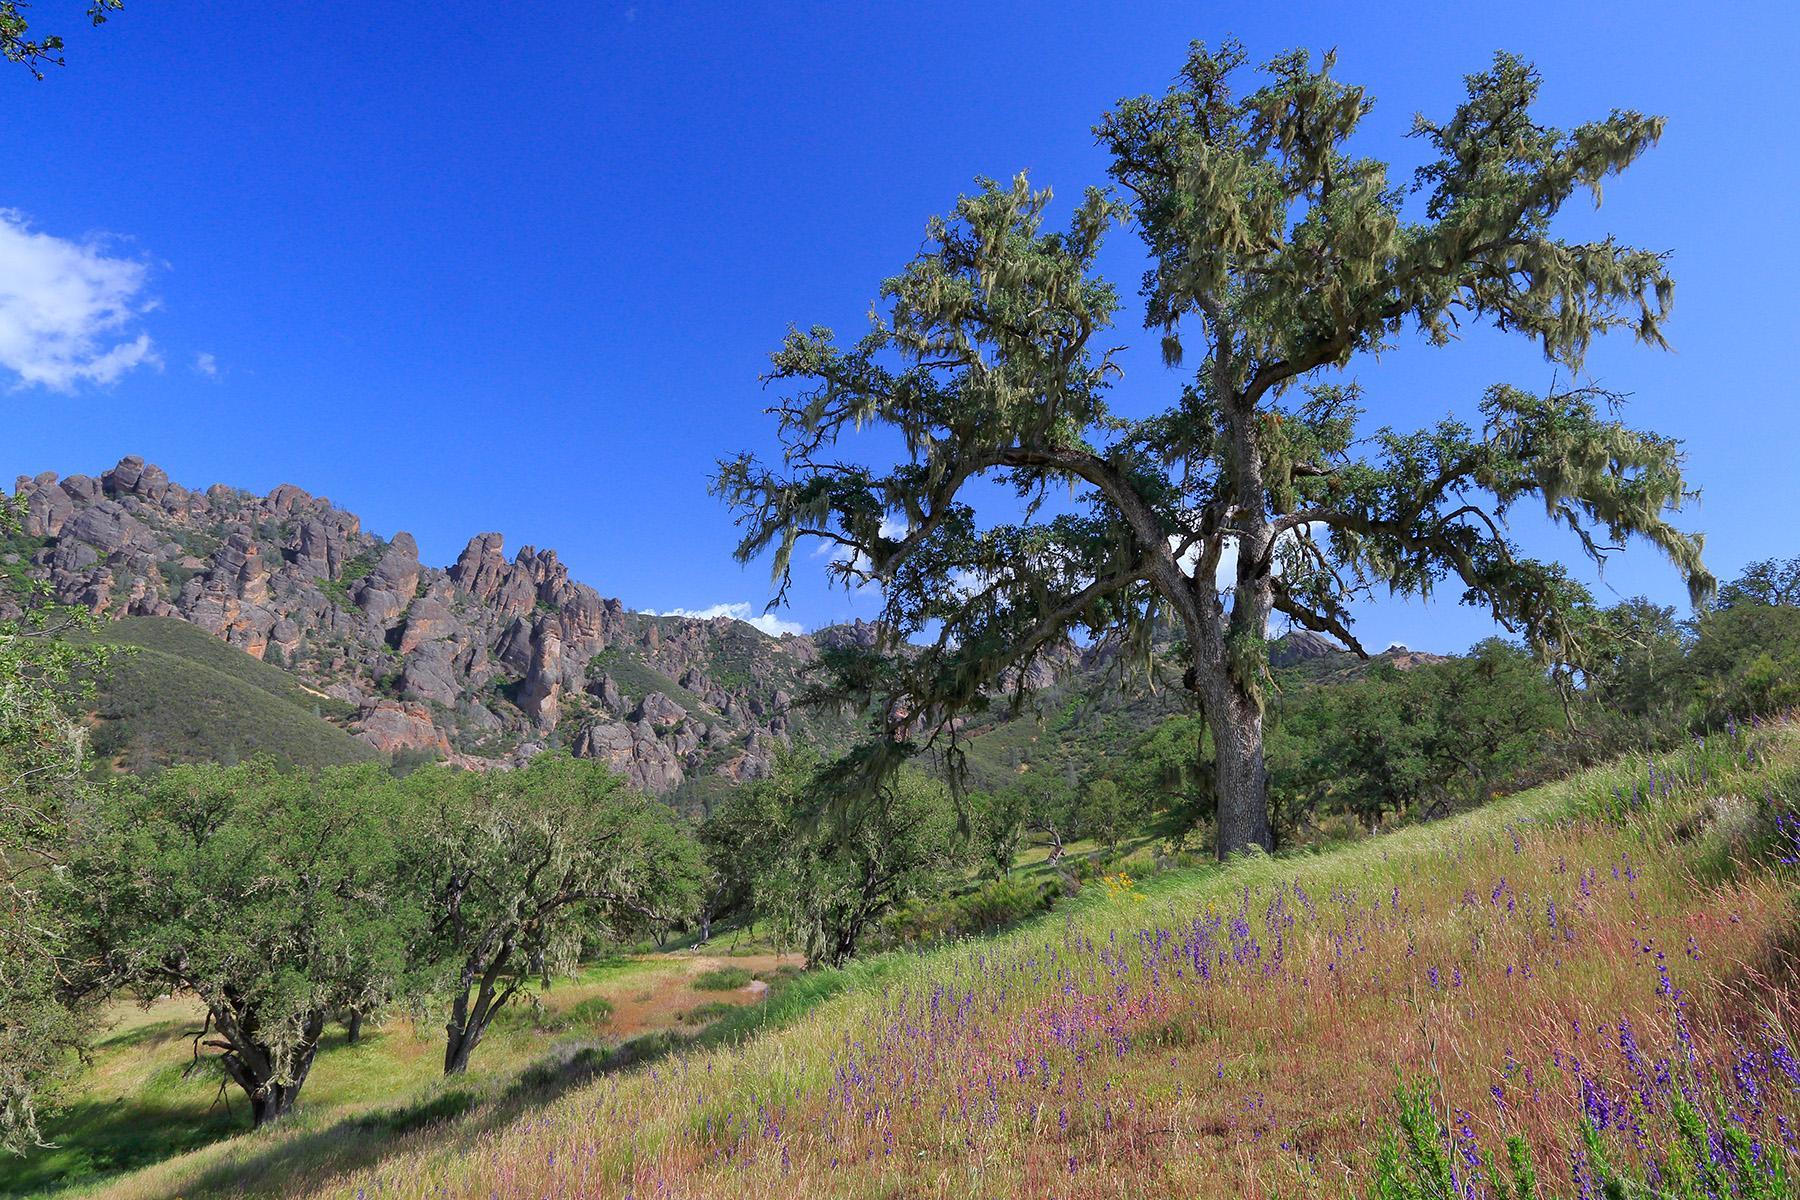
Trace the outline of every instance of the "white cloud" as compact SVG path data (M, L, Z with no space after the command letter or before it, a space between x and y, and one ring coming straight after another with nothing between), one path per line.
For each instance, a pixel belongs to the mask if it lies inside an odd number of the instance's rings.
M0 368L15 373L21 385L39 385L58 391L71 391L80 383L110 384L138 366L161 364L148 333L132 334L130 327L155 304L144 295L148 267L141 261L109 255L98 241L74 242L34 231L21 212L0 208Z
M707 620L726 617L743 622L772 637L777 637L787 634L801 634L805 629L800 623L782 619L771 613L753 614L752 606L746 602L716 604L701 610L677 608L659 612L651 612L650 615L673 616Z
M213 379L220 373L216 355L211 352L203 351L196 353L193 368L197 373Z

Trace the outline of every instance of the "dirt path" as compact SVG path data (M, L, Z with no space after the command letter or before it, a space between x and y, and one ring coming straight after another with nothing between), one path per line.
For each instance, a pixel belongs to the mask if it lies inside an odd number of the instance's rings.
M679 1027L698 1028L700 1023L684 1023L682 1017L705 1004L722 1003L743 1006L761 1002L768 989L767 980L781 972L798 970L805 960L798 954L714 955L681 952L641 956L640 960L656 964L656 968L644 974L580 989L587 995L604 995L613 1006L604 1030L609 1037L625 1040L650 1032ZM695 989L692 982L705 972L726 968L739 968L757 976L743 987L723 991Z

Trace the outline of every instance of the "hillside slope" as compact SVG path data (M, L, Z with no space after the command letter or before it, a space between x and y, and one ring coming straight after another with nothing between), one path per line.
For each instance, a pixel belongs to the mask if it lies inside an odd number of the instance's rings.
M309 693L293 676L247 656L190 625L167 618L138 617L103 626L96 640L122 648L95 680L93 749L99 758L119 769L137 771L178 762L237 762L263 753L292 766L311 768L380 759L379 751L326 719L327 712L340 716L355 710L342 702Z
M823 647L873 639L874 627L862 622L778 639L731 618L698 619L634 612L572 578L553 550L523 547L508 559L500 533L478 533L448 568L424 566L410 534L373 535L356 515L288 483L259 496L220 484L196 491L172 482L165 471L132 455L96 477L48 473L17 480L25 528L0 540L0 575L39 578L62 600L121 623L113 636L217 670L321 717L387 757L444 758L471 767L513 764L549 745L608 762L634 785L697 812L732 784L765 775L777 753L796 742L832 754L853 734L844 715L794 705ZM977 735L1005 731L971 756L980 783L991 785L1026 763L1087 773L1104 755L1179 706L1179 695L1116 678L1108 648L1064 646L1032 681L1050 687L1019 715L997 710L970 728ZM165 687L165 708L202 700L194 710L161 712L153 746L129 741L112 746L122 760L153 762L188 756L179 726L197 732L221 711L211 679ZM1357 658L1313 634L1297 633L1274 644L1275 664L1317 678L1357 672ZM332 737L313 727L288 739L303 761L339 761L342 747L319 756ZM157 685L174 667L165 660L151 679L146 656L131 682ZM172 631L178 622L214 639L213 653ZM198 743L231 751L223 736ZM143 703L121 703L142 718Z
M1800 1071L1791 1072L1795 1006L1793 847L1771 848L1771 830L1800 806L1800 730L1790 724L1693 747L1665 761L1626 761L1450 819L1304 858L1248 860L1099 887L1016 933L923 955L890 955L810 976L741 1043L695 1049L597 1078L565 1075L518 1118L501 1102L399 1139L355 1123L240 1138L120 1181L111 1198L225 1195L532 1197L549 1195L1075 1197L1366 1194L1397 1074L1430 1081L1447 1122L1439 1152L1452 1164L1515 1135L1535 1150L1551 1195L1568 1168L1599 1170L1575 1133L1585 1111L1613 1165L1649 1161L1676 1144L1684 1091L1776 1149L1776 1121L1800 1118ZM1488 1196L1486 1180L1470 1171L1467 1196ZM1722 1173L1719 1194L1748 1194Z

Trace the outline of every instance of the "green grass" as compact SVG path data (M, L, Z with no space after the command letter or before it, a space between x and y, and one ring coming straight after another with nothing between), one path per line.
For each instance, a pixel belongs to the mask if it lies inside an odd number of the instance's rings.
M296 676L281 668L255 658L231 646L194 625L176 618L127 617L100 627L94 639L108 645L131 646L162 652L209 668L306 710L330 718L346 718L355 714L356 706L309 690Z
M195 627L169 618L130 618L102 628L99 640L125 648L95 680L95 711L99 722L92 741L97 755L127 770L192 761L233 762L268 753L284 764L307 768L381 759L379 753L327 719L327 714L344 714L350 706L308 692L293 676L221 642Z
M743 988L751 982L752 973L740 967L721 967L703 972L693 979L691 986L697 990L708 991L728 991Z
M301 1125L207 1147L124 1179L105 1193L120 1200L236 1194L375 1196L623 1194L626 1180L688 1196L1135 1195L1367 1194L1365 1169L1392 1096L1396 1066L1433 1071L1450 1103L1477 1108L1509 1048L1536 1056L1548 1103L1569 1104L1545 1058L1572 1019L1588 1030L1630 1008L1648 1044L1656 1023L1655 977L1629 939L1652 935L1676 952L1688 929L1701 933L1704 958L1671 962L1713 1050L1729 1029L1712 1015L1741 988L1739 971L1795 923L1794 888L1729 814L1758 796L1800 802L1800 730L1776 729L1755 763L1735 763L1728 747L1658 769L1675 790L1646 810L1622 803L1645 764L1625 761L1437 822L1335 848L1147 874L1125 888L1092 884L1049 914L996 937L881 955L795 978L763 1004L724 1011L695 1031L655 1029L606 1052L568 1045L506 1092L481 1089L478 1101L439 1100L441 1086L392 1086L383 1119L365 1127L326 1120L323 1099ZM1157 995L1140 963L1144 931L1243 914L1264 948L1226 987ZM1006 1115L991 1131L966 1127L958 1106L986 1094L981 1072L1005 1069ZM623 1008L649 989L656 968L616 961L590 969ZM875 1060L852 1107L830 1091L850 1055ZM1049 1035L1078 1017L1108 1031L1083 1057ZM1280 914L1264 905L1282 896L1290 917L1283 966L1264 970ZM1579 939L1546 935L1548 901L1577 919ZM1048 1075L1014 1079L1014 1059L1053 1055ZM1426 971L1467 972L1470 990L1441 993ZM1303 1159L1276 1151L1280 1139L1298 1139L1319 1162L1310 1184ZM678 1012L715 1014L693 995L699 975L686 976ZM1516 916L1489 899L1498 877L1520 897ZM1341 933L1369 946L1336 975ZM1046 1087L1051 1101L1035 1123L1020 1115ZM728 1116L738 1149L722 1156L717 1133ZM1059 1105L1078 1118L1065 1136L1056 1125ZM582 998L567 992L547 1002L572 1007ZM560 1171L590 1170L580 1186Z
M608 957L584 964L572 976L558 979L547 993L533 985L530 1003L515 1003L497 1018L463 1078L443 1080L441 1031L436 1021L398 1019L366 1025L361 1040L351 1045L342 1027L330 1027L296 1112L293 1131L352 1138L371 1145L459 1119L478 1106L526 1106L609 1061L666 1053L699 1037L722 1037L721 1024L743 1029L765 1006L694 1001L685 959ZM249 1131L245 1103L236 1087L220 1091L221 1074L204 1054L196 1065L190 1036L201 1027L197 1007L183 999L162 999L146 1008L127 1003L115 1007L77 1094L46 1126L54 1146L21 1159L0 1157L0 1198L68 1194ZM636 1027L615 1029L615 1014L622 1005L638 1005ZM644 1029L641 997L651 997L653 1026ZM784 987L789 974L770 972Z

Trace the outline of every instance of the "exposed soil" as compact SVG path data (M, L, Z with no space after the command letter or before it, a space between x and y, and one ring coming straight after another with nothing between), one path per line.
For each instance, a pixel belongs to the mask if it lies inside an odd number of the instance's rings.
M605 995L614 1008L603 1030L610 1039L627 1040L645 1033L681 1026L682 1015L704 1004L721 1002L741 1006L759 1003L768 990L765 981L754 978L748 986L728 991L701 991L690 986L693 979L704 972L727 966L770 977L783 968L798 970L805 962L799 954L763 954L736 956L677 953L642 956L646 959L669 967L609 983L582 989L585 995Z

